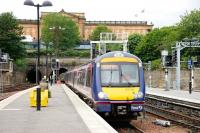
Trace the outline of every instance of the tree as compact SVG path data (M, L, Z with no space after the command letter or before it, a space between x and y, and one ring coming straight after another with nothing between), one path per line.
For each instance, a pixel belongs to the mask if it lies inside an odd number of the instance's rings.
M42 18L42 39L45 43L47 46L51 42L53 43L53 47L56 53L57 54L59 50L65 50L69 48L71 48L78 44L80 41L79 29L73 20L66 16L64 16L58 13L52 13L47 15Z
M145 35L136 47L135 50L135 54L139 56L145 62L154 60L159 59L161 54L161 50L167 49L166 50L170 51L171 49L172 44L177 40L179 36L178 33L179 33L176 27L172 26L173 27L169 27L157 28L153 29L152 31Z
M145 62L156 59L159 57L160 53L158 47L160 44L161 38L160 40L159 34L160 36L159 29L157 28L153 30L145 36L143 38L139 44L135 49L135 54L138 56Z
M3 52L8 53L12 59L17 60L15 59L20 59L25 57L26 53L24 46L25 45L21 42L22 36L22 27L19 26L19 22L17 20L13 15L12 13L2 13L0 16L0 48L1 48Z
M184 15L184 16L181 17L181 20L177 25L180 35L179 40L183 40L185 38L198 38L200 41L200 9L198 10L196 9L188 13L187 11ZM190 49L183 49L181 52L182 56L182 60L188 60L189 56L198 56L200 52L199 53L199 48L192 48L192 53L190 53Z
M131 34L128 38L128 42L129 48L130 53L134 54L135 49L137 45L138 45L142 38L142 35L135 33Z
M100 39L100 33L105 32L111 32L110 28L109 30L105 25L98 25L93 31L91 35L90 34L90 39L94 41L99 41Z
M196 37L200 38L200 9L198 10L196 9L190 12L191 13L186 12L185 15L181 17L181 20L179 24L178 22L178 27L180 34L180 40L181 40L186 37L190 38L195 37Z
M100 33L104 33L102 32L107 33L105 32L111 33L112 32L107 26L103 25L98 25L93 31L90 36L90 40L97 41L101 40L100 39ZM110 44L107 43L106 45L106 49L109 51L113 51L120 50L122 49L122 45L120 44L112 44L114 43ZM115 36L113 36L113 39L115 39Z
M160 35L159 37L161 38L160 44L161 44L159 47L160 50L166 50L171 51L171 48L180 37L179 32L177 26L171 26L167 27L163 27L159 29Z

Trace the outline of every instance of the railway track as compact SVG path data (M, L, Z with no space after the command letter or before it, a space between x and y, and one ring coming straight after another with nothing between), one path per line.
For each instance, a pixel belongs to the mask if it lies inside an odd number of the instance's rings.
M165 97L161 97L147 94L146 99L145 110L150 113L160 116L164 118L182 125L187 127L191 129L196 132L200 132L200 105L188 102L186 102L174 99L170 99Z
M18 91L24 90L33 86L33 84L31 84L23 83L23 84L9 85L7 85L3 86L3 88L0 94L0 101L12 95Z
M138 128L132 124L127 122L119 123L115 122L117 123L112 123L114 122L110 123L110 125L114 128L120 133L146 133L144 131Z
M169 98L164 97L160 96L153 95L149 94L146 94L146 101L147 103L151 103L153 105L158 105L168 109L178 111L176 112L181 112L183 114L196 117L200 117L200 104L198 103L196 103L185 101Z

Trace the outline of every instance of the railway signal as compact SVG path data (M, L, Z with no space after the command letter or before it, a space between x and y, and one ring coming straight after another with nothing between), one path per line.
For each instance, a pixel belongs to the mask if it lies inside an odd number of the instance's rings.
M51 69L54 70L59 70L60 68L60 64L59 59L52 59L51 64Z
M172 57L173 56L169 55L165 57L165 67L171 67L172 65Z
M51 61L51 68L53 70L53 74L54 76L53 77L55 77L55 80L57 80L58 78L57 78L59 74L59 69L60 69L60 62L59 59L56 59L54 58L54 59L52 59L52 61ZM54 74L55 74L55 75Z
M172 65L175 66L177 65L177 50L172 50Z
M200 56L197 56L197 67L200 67Z

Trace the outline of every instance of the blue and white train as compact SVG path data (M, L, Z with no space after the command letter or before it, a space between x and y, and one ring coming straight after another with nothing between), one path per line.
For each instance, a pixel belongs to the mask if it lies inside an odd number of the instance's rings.
M90 62L74 69L65 73L65 83L75 90L83 99L87 101L87 102L96 112L105 116L133 116L130 118L136 118L139 112L143 111L144 107L145 99L145 88L144 73L142 64L141 60L137 57L129 53L118 51L110 52L98 57Z

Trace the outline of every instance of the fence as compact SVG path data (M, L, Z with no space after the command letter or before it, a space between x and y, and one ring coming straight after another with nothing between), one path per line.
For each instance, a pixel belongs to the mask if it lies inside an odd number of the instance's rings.
M151 81L151 86L155 88L165 88L165 72L164 70L160 70L148 71L146 68L145 71L145 77L146 85L149 87ZM190 71L188 70L181 70L181 90L189 90L189 77ZM200 91L200 69L194 68L194 83L193 90L198 91ZM169 85L171 89L175 89L176 79L176 70L172 68L170 69L168 69L168 70L170 74L168 75L170 80L170 85ZM150 82L149 76L149 72L151 75L151 80Z

